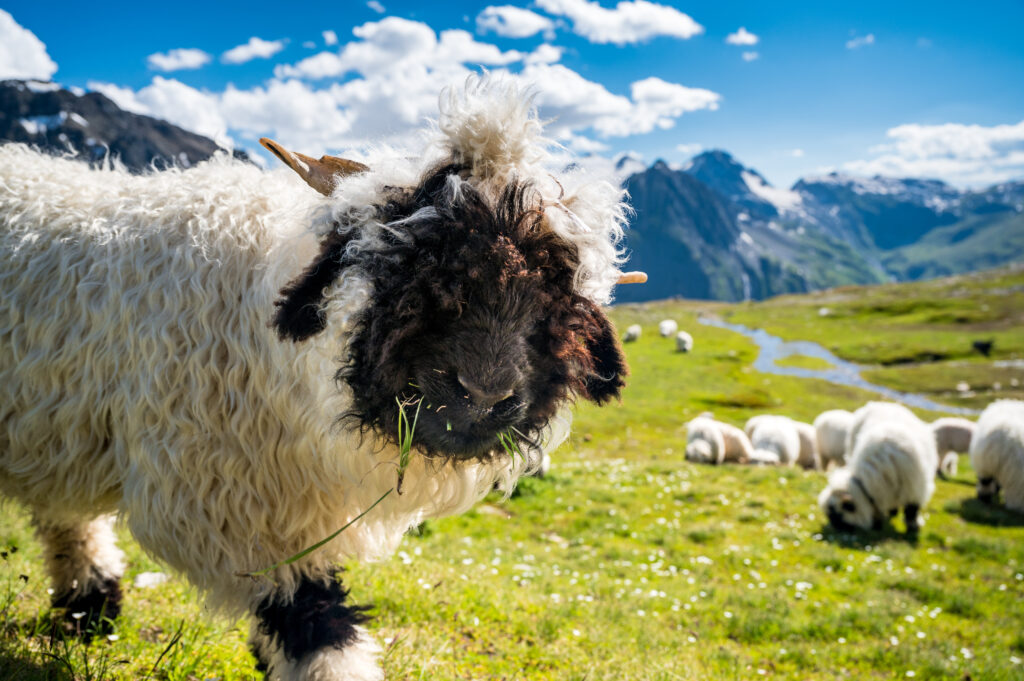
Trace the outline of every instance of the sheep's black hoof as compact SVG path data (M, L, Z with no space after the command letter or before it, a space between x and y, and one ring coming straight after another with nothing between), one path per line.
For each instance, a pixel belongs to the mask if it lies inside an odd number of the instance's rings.
M908 534L915 535L920 531L921 523L919 516L919 505L907 505L904 509L905 522Z
M53 596L52 607L63 611L63 628L65 633L71 634L88 641L97 635L106 635L113 631L113 622L120 613L123 596L119 580L115 578L107 578L96 582L89 591L82 593L69 592Z

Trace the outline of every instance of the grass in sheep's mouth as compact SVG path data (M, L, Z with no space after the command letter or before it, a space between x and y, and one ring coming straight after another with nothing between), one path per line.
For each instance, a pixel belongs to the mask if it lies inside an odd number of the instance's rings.
M413 439L423 399L416 400L416 411L410 424L406 409L412 405L412 401L407 399L403 401L396 397L395 399L398 406L398 417L397 434L399 449L399 465L397 482L395 488L398 494L402 494L402 485L404 478L404 473L410 461Z
M518 440L513 432L518 433L514 428L510 428L504 431L499 431L497 435L499 441L506 453L511 457L514 463L516 455L522 456L525 461L525 455L521 450Z

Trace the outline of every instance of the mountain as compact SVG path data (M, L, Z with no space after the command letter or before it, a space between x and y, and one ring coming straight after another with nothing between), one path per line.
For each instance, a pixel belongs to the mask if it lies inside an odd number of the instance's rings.
M24 142L57 153L72 153L93 162L99 161L108 155L119 160L132 171L139 172L152 166L159 168L175 165L186 167L208 158L221 148L211 140L162 120L125 111L104 95L96 92L77 93L48 82L7 80L0 82L0 141ZM248 159L244 152L234 152L238 158Z
M757 299L784 292L805 291L847 284L860 284L938 276L997 266L1024 257L1024 182L1009 182L981 191L962 191L937 180L853 177L835 173L802 179L789 189L774 188L760 173L744 166L726 151L716 150L698 155L678 171L660 162L624 180L636 213L626 236L631 268L647 271L651 278L645 286L624 288L616 293L623 302L679 296L727 300Z

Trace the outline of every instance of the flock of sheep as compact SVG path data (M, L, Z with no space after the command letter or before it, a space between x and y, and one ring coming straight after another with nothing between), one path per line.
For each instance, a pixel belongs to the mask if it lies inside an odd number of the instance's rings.
M691 351L693 347L693 338L688 332L678 330L678 325L675 320L667 319L659 322L659 334L663 337L668 337L675 336L676 348L679 352L687 353ZM638 323L628 326L623 337L623 342L628 343L638 341L642 333L642 328Z
M778 415L757 415L748 420L743 430L715 419L707 412L689 422L685 457L690 461L709 464L738 463L761 465L796 465L813 470L833 469L817 502L836 529L880 529L885 522L903 510L908 532L916 532L921 524L919 513L934 493L936 476L956 475L959 453L969 453L971 464L978 477L977 494L981 501L992 502L1001 489L1008 510L1024 513L1024 401L998 400L987 406L976 423L964 418L940 418L928 425L900 403L869 402L856 411L828 410L819 415L811 425Z

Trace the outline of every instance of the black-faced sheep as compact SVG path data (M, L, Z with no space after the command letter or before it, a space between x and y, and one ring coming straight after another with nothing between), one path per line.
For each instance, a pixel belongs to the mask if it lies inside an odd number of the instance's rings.
M187 576L216 610L253 615L252 645L270 679L380 679L376 646L362 627L363 609L349 605L335 569L341 559L375 559L394 552L404 532L426 518L462 512L499 483L506 487L560 440L567 409L577 396L600 404L618 396L626 369L617 334L601 309L618 278L624 213L621 190L547 168L547 145L527 96L506 81L484 79L443 97L437 138L421 159L381 152L362 165L276 152L326 196L318 196L285 169L270 173L223 157L190 169L136 176L45 156L20 145L0 146L0 490L31 508L53 580L54 604L73 612L117 614L122 563L106 515L118 512L144 549ZM288 558L331 534L383 497L379 505L321 549L260 579L242 576ZM396 439L401 412L417 423L403 485L395 490L401 451ZM531 456L507 456L509 442Z
M690 421L687 425L688 436L685 457L690 462L715 464L728 463L746 463L753 454L753 449L747 436L742 430L730 424L715 420L708 412Z
M678 352L689 353L693 347L693 338L687 331L678 331L676 334L676 348Z
M793 421L787 417L772 415L760 415L749 419L744 429L749 436L754 450L754 462L764 464L792 465L798 460L800 452L800 438Z
M638 323L628 326L623 337L623 342L634 342L640 339L642 332L642 328Z
M817 447L816 433L813 426L784 416L768 415L757 415L748 420L744 428L745 433L754 441L754 432L759 424L776 424L763 432L760 438L764 439L768 430L787 430L791 428L795 431L799 445L798 453L792 462L807 470L821 470L821 462ZM759 463L784 463L781 452L792 445L792 438L788 435L780 435L773 438L779 446L765 447L759 447L755 444L755 450L761 450L756 457ZM774 457L767 451L774 452Z
M826 410L814 420L813 424L816 434L817 447L823 467L827 468L831 464L842 467L846 460L846 442L853 419L853 415L849 410Z
M942 478L955 476L958 469L958 455L969 451L972 438L976 428L976 424L968 419L957 417L943 417L932 422L931 427L935 437L940 461L937 473Z
M831 472L827 486L818 497L819 504L833 526L841 530L879 528L902 508L909 534L917 532L922 523L918 514L934 493L937 457L934 439L929 428L904 406L896 404L872 402L856 411L848 440L849 456L846 466Z
M667 319L659 322L659 334L663 337L667 338L673 336L678 331L678 323L672 319Z
M1006 508L1024 514L1024 401L1014 400L999 400L988 405L979 418L976 431L972 439L969 453L971 464L978 476L977 489L978 499L991 503L1002 489Z

